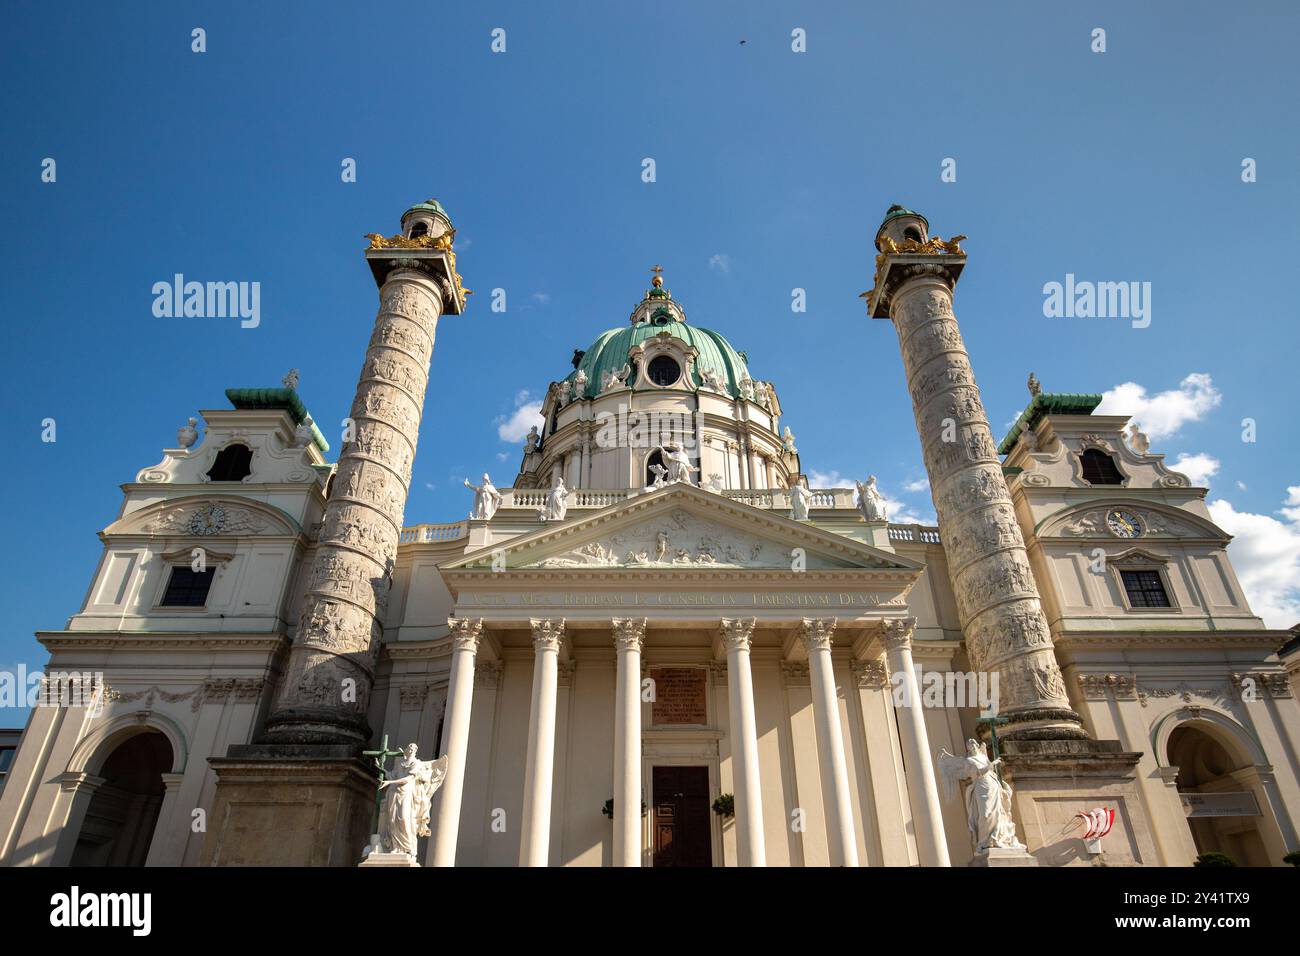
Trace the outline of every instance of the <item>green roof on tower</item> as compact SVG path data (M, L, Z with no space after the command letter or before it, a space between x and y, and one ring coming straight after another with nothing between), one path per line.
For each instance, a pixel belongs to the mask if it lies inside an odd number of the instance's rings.
M886 215L882 221L882 224L894 218L905 216L910 216L918 218L925 222L928 229L928 220L923 214L907 208L899 204L893 204L888 209Z
M431 211L440 215L445 218L450 222L450 217L443 206L434 198L430 198L421 203L416 204L409 208L403 216L410 212L424 210Z

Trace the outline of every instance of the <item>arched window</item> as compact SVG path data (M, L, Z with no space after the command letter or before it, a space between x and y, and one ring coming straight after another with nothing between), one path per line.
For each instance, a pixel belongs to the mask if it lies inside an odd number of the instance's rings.
M210 481L230 482L242 481L251 474L251 461L253 452L246 444L234 443L223 448L217 455L213 465L207 474Z
M919 229L913 226L910 226L904 229L904 238L912 240L919 243L922 239Z
M429 231L428 224L424 222L418 222L411 228L410 238L413 239L428 235Z
M1083 479L1093 485L1123 485L1124 477L1118 469L1111 455L1100 449L1094 448L1088 448L1080 455Z

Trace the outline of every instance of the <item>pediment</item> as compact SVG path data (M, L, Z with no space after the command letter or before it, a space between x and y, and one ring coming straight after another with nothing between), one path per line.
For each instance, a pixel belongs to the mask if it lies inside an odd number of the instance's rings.
M764 570L768 571L821 570L920 570L922 565L854 540L690 486L679 485L627 500L597 513L531 533L504 544L481 549L443 566L444 570L504 569L509 570L592 569L597 570Z
M295 535L302 532L296 521L279 509L251 499L228 495L219 497L197 496L169 499L153 504L124 516L105 529L104 535L156 535L194 537L265 535Z
M1231 538L1213 523L1186 510L1148 501L1118 498L1103 502L1093 502L1064 509L1040 521L1038 536L1042 538L1092 538L1113 539L1117 536L1108 527L1108 514L1113 511L1120 511L1136 516L1141 524L1141 537L1155 539L1212 539L1225 542Z

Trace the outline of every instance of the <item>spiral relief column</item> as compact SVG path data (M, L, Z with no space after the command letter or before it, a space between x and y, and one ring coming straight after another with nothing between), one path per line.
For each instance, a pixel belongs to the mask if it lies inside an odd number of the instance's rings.
M382 625L405 508L438 320L445 313L460 314L466 294L455 268L454 232L447 214L435 199L411 207L402 217L402 233L388 238L373 233L365 256L379 289L379 304L309 572L292 645L271 714L254 743L231 745L225 757L208 760L218 777L211 818L217 821L204 844L203 862L214 865L356 865L369 832L375 797L375 765L360 754L372 736L367 715L382 636Z
M877 235L876 287L867 294L870 315L891 320L896 328L953 589L973 667L998 673L999 712L1012 721L998 735L1007 738L1082 738L1087 736L1070 705L994 441L953 309L953 290L966 260L956 239L945 242L927 235L928 223L920 214L892 206Z

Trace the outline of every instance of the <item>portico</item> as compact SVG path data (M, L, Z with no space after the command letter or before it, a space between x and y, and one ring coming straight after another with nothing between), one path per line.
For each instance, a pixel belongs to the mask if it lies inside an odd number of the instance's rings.
M455 603L449 637L452 657L443 733L444 751L454 757L436 809L431 863L647 866L684 832L671 793L654 793L657 767L700 768L666 780L708 781L710 800L732 793L734 817L710 813L709 856L716 865L818 864L856 866L867 853L867 834L880 830L873 794L861 789L869 728L856 695L860 673L895 665L883 659L885 635L910 630L905 597L921 573L908 559L855 542L824 542L815 529L682 485L610 507L561 531L521 537L503 549L484 548L440 569ZM596 563L601 552L655 538L665 527L675 540L716 538L718 555L759 555L751 567L617 567ZM907 799L922 806L916 838L923 862L948 862L934 847L944 842L933 775L919 755L930 753L924 722L900 718L901 756L916 779ZM470 663L486 645L495 702L478 706ZM806 567L791 570L788 554L801 546ZM461 719L467 713L482 715L483 727ZM564 556L593 555L590 565ZM608 819L600 810L612 798Z

